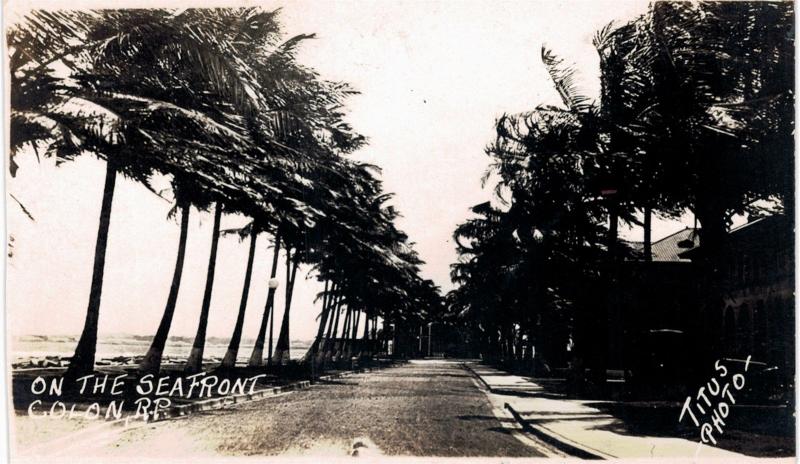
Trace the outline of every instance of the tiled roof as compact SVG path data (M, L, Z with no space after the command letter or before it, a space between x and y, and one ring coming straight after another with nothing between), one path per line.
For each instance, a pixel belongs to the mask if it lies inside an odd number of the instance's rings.
M690 260L679 257L679 254L687 251L699 245L699 236L697 229L688 227L652 243L651 247L653 261L662 262L687 262ZM639 254L643 253L643 242L627 242L627 244L633 248ZM680 247L679 243L689 241L694 244L690 247Z
M687 228L664 238L652 244L653 261L689 261L680 257L679 254L684 252L699 245L699 235L696 228ZM679 242L688 241L692 243L692 246L686 247L680 247Z

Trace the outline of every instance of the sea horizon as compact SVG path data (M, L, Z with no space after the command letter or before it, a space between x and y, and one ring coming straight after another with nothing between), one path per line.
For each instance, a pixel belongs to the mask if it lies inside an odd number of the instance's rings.
M71 357L81 334L65 334L49 335L28 334L12 336L9 354L11 363L24 363L28 361L42 359L48 356ZM154 336L120 333L98 334L96 359L100 360L116 357L130 357L143 356L147 351ZM176 357L174 358L188 357L195 337L174 335L168 337L163 354L165 358ZM204 356L208 359L224 357L231 337L211 337L206 338ZM290 353L292 360L303 357L313 340L292 339L290 343ZM242 338L237 359L249 359L256 339L250 338Z

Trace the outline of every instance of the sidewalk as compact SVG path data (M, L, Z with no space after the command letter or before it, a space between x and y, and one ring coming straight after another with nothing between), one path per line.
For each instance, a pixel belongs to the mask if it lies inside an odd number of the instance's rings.
M489 391L490 400L498 407L505 407L529 432L572 455L586 459L643 458L709 458L735 462L754 458L706 445L699 446L698 442L680 438L649 436L635 433L622 421L591 405L595 401L571 399L562 395L548 392L540 385L528 379L476 363L466 365L481 381Z

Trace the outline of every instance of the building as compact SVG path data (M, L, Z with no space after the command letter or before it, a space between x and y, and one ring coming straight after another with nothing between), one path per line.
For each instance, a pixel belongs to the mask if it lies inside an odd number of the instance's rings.
M744 359L748 356L767 367L779 369L787 380L794 377L794 236L792 219L782 215L774 215L751 221L730 231L727 238L725 264L721 270L723 285L723 301L719 306L706 309L704 316L705 328L715 343L717 355L723 358ZM701 246L680 254L681 258L697 261L704 259Z
M651 386L657 385L662 391L672 385L681 389L688 384L691 373L686 368L690 361L696 326L698 304L695 268L690 259L679 256L686 251L699 246L699 235L697 229L686 228L651 243L652 261L644 260L643 243L628 242L629 256L619 267L616 280L616 288L610 289L608 352L608 370L618 373L617 377L624 376L628 390L646 390Z
M616 292L617 301L609 317L609 369L624 370L628 378L649 385L673 385L677 396L681 386L693 385L712 369L715 361L740 365L749 355L756 368L750 375L762 377L750 379L768 391L766 397L784 396L791 388L794 376L794 237L792 220L780 214L753 220L729 231L725 245L720 278L723 298L720 303L709 306L705 297L708 293L701 266L704 257L698 229L687 228L653 243L651 263L642 259L642 244L628 243L633 252L620 268ZM754 394L753 398L764 399L764 395Z

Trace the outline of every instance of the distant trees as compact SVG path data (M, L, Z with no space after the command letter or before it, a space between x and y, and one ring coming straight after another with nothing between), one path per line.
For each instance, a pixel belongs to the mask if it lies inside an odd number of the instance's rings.
M380 317L385 324L415 325L431 319L431 310L441 303L441 297L433 283L419 276L421 261L411 247L407 236L394 225L397 214L393 207L384 204L392 196L382 193L381 183L371 173L376 167L364 164L355 164L349 170L350 183L342 186L354 203L340 204L333 214L317 224L316 233L319 238L319 247L311 251L318 257L318 273L331 283L321 297L328 299L320 316L318 334L305 358L319 362L358 354L357 330L361 320L372 320L373 328ZM367 333L368 339L374 342L364 344L365 352L375 345L375 334Z
M337 292L337 304L374 316L397 317L422 310L402 301L421 291L418 263L404 234L393 227L394 211L380 204L387 198L371 169L342 157L366 143L344 120L343 104L354 92L347 84L327 81L295 60L295 50L310 35L301 35L282 42L276 11L263 11L257 8L110 10L82 12L35 10L8 31L11 66L11 173L15 174L14 154L26 145L64 161L89 152L108 162L86 322L67 374L74 377L93 371L107 241L116 176L120 173L149 187L155 173L170 176L181 231L170 293L157 331L139 372L158 372L171 325L182 276L190 209L215 210L211 252L196 338L185 370L195 372L201 370L222 214L240 214L253 219L240 233L249 239L249 256L236 327L223 366L235 366L259 233L274 236L274 260L283 248L290 279L276 356L288 356L289 316L293 280L301 263L311 265ZM267 317L274 319L271 289L258 339L263 347ZM398 298L390 300L374 294L386 285ZM364 281L368 276L389 280Z
M594 44L600 56L601 97L597 104L576 92L573 70L546 48L541 58L563 103L559 107L541 106L528 113L502 116L497 122L497 140L485 150L492 159L491 173L499 176L496 190L504 206L501 210L484 203L472 209L479 216L460 225L455 232L460 258L451 272L458 287L448 295L451 310L486 336L486 352L518 360L528 355L512 348L524 336L547 361L554 338L563 352L567 333L580 361L605 348L588 343L591 332L598 332L597 322L606 320L604 294L615 277L611 264L625 255L627 247L617 239L618 221L645 226L645 259L649 258L649 230L652 214L673 217L689 209L701 223L701 244L707 252L706 283L713 290L720 267L725 235L732 216L768 206L793 214L793 168L794 90L793 5L787 2L724 2L712 3L654 2L643 16L619 27L610 25L595 34ZM708 304L718 297L711 289Z

